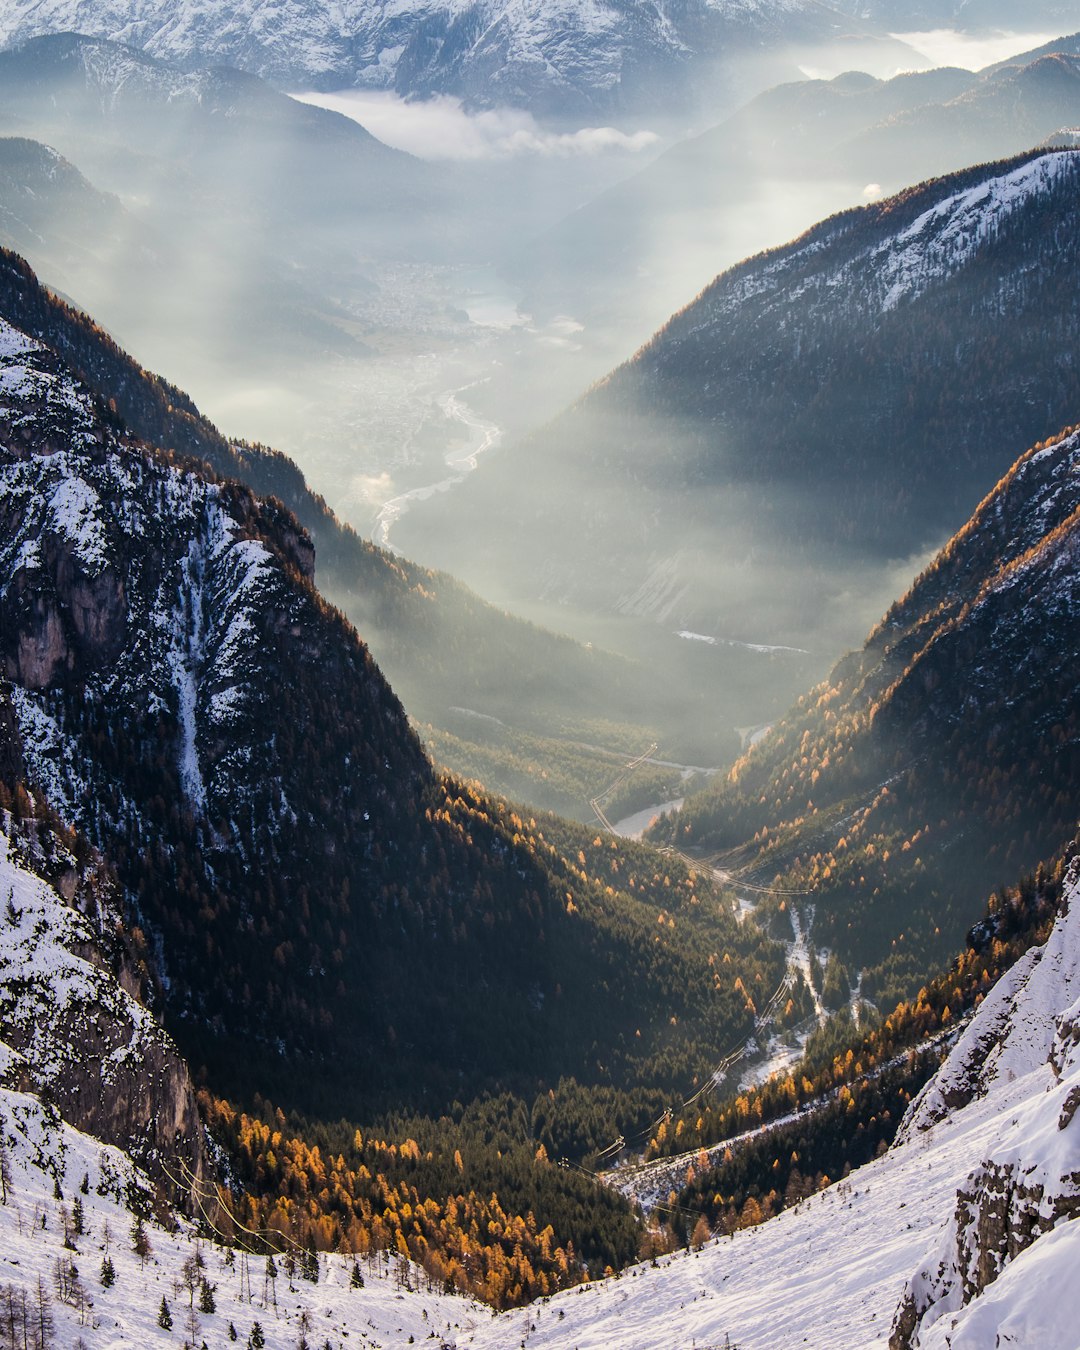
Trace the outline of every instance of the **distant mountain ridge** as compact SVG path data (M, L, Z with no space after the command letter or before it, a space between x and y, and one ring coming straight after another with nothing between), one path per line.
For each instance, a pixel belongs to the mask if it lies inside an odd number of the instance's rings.
M1036 152L923 183L885 201L832 216L787 246L753 257L722 274L630 359L541 432L493 458L459 490L452 536L420 508L401 523L401 546L471 578L487 571L512 595L546 591L597 610L645 613L668 626L753 640L821 647L824 622L838 635L855 593L881 568L945 540L1008 467L1016 449L1070 424L1080 403L1080 384L1068 356L1080 326L1073 218L1080 192L1080 157L1070 151Z
M352 0L344 5L305 0L274 8L253 0L226 6L218 0L160 5L118 0L103 4L74 0L6 0L0 8L0 41L9 45L48 33L77 32L131 44L159 57L188 64L226 63L265 76L286 87L391 89L409 98L451 93L479 106L510 104L566 115L684 102L687 80L704 78L726 56L784 41L827 38L861 28L818 0L695 0L628 7L608 0L567 0L555 8L538 0L512 5L503 0L420 0L405 7L380 0Z

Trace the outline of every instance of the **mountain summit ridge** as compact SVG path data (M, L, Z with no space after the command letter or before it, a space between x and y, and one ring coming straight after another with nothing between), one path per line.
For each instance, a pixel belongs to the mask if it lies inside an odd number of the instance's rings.
M521 105L558 114L611 111L642 105L682 100L687 80L702 80L712 64L730 54L787 38L819 38L861 27L816 0L692 0L686 5L663 0L648 6L624 6L609 0L484 0L420 0L405 6L386 0L295 0L276 8L250 0L225 7L220 0L150 4L127 0L88 4L83 0L6 0L0 7L0 41L10 45L45 33L78 32L131 44L153 55L189 64L225 63L258 73L288 87L315 86L326 89L354 86L394 91L410 98L452 93L477 106Z

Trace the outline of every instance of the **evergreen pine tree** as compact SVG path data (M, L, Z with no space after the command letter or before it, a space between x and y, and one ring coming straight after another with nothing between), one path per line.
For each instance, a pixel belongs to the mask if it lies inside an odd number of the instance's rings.
M249 1350L262 1350L265 1345L265 1337L260 1322L255 1321L249 1334L248 1343Z
M100 1276L102 1287L109 1288L115 1283L116 1276L115 1269L110 1257L107 1256L103 1258Z
M158 1316L158 1325L162 1328L167 1330L172 1328L173 1322L173 1318L166 1298L163 1294Z

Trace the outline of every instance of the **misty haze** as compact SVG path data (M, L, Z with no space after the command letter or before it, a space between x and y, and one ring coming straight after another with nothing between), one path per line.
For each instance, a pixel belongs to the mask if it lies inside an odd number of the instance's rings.
M601 1349L1074 1346L1080 1163L1080 684L1080 4L1073 0L564 0L302 0L0 1L0 1348L138 1345Z

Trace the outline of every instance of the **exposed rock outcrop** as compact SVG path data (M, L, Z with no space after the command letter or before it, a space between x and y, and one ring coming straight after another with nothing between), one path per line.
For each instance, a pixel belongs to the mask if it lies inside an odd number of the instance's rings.
M34 822L13 836L10 824L0 830L0 1039L6 1047L6 1087L33 1092L52 1103L69 1124L127 1153L176 1204L186 1202L186 1179L208 1180L212 1172L189 1073L174 1044L135 994L144 979L130 947L119 935L119 915L97 860L81 864L49 828Z
M996 1282L1013 1261L1062 1224L1080 1215L1080 1044L1080 862L1072 865L1059 915L1046 945L1028 952L992 991L936 1078L914 1102L899 1139L911 1145L919 1134L980 1097L1001 1101L1001 1119L993 1145L957 1192L954 1212L938 1246L909 1281L895 1316L889 1344L892 1350L908 1350L921 1344L937 1323L968 1308Z

